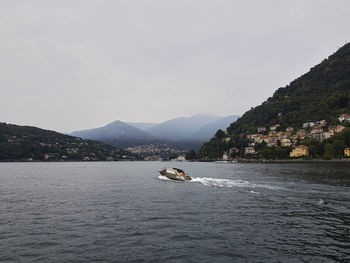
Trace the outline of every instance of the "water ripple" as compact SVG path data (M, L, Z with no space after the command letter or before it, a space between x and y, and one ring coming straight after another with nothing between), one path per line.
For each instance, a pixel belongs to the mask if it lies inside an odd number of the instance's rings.
M156 177L155 172L165 163L149 162L121 162L103 163L34 163L0 164L0 261L21 262L164 262L346 262L350 260L350 191L350 170L340 166L247 164L221 165L213 163L184 163L182 168L194 176L191 182L175 182L163 177Z

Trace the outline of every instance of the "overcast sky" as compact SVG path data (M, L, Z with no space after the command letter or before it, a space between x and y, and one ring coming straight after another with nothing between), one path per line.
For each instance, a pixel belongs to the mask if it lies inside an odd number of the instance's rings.
M101 126L114 120L148 122L160 122L176 117L204 113L224 116L243 113L252 107L260 104L278 88L286 85L337 50L341 46L350 40L350 0L301 0L285 1L275 0L237 1L176 0L124 1L110 0L66 0L59 1L1 0L0 8L0 122L31 125L64 132Z

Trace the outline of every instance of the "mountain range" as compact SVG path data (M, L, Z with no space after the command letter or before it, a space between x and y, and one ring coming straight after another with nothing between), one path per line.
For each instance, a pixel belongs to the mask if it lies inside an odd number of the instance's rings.
M116 147L125 148L154 143L166 143L173 148L184 149L198 149L202 143L212 137L218 129L223 129L236 120L239 117L235 115L232 116L222 117L211 115L198 114L190 117L184 117L172 119L161 123L155 123L129 122L129 123L118 120L108 124L102 127L91 129L72 132L71 135L85 139L89 139L101 141Z

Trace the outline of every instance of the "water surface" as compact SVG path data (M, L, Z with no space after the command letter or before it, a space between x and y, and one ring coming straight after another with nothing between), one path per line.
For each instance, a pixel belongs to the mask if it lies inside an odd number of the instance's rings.
M94 261L137 262L350 262L350 168L348 164L238 164L139 162L82 162L78 163L0 163L0 261L17 262L90 262ZM175 182L158 175L157 168L176 166L185 170L194 178L192 182Z

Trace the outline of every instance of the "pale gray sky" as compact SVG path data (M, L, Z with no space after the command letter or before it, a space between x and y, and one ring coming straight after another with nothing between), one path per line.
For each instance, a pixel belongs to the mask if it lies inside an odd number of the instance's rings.
M0 8L0 121L38 126L44 128L67 132L80 129L97 127L118 119L124 121L158 122L176 117L204 113L223 115L241 114L265 100L279 87L283 86L307 71L350 40L350 0L295 0L291 1L271 0L225 0L152 0L148 1L86 0L64 0L60 1L38 0L1 0Z

